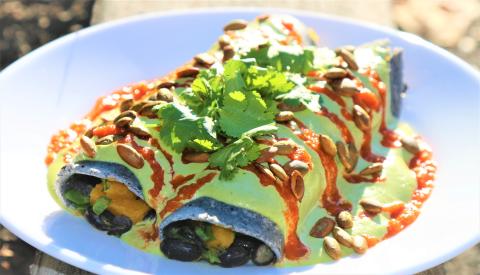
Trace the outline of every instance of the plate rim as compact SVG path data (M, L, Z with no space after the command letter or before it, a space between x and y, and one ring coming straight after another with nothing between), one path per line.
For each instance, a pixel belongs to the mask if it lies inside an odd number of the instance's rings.
M123 25L152 19L160 17L171 17L202 14L241 13L281 13L318 19L344 23L365 28L395 36L409 44L426 48L458 66L463 72L468 75L480 85L480 72L457 56L438 46L416 35L366 21L335 15L296 9L269 8L255 7L216 7L214 8L179 9L164 11L155 11L122 18L94 25L58 38L47 43L15 61L0 72L0 85L9 74L13 73L25 63L42 56L42 52L55 50L65 44L74 43L79 35L87 35ZM94 260L81 261L65 253L61 253L56 246L45 246L29 236L3 216L0 207L0 223L17 236L39 250L53 257L82 269L92 272L106 271L102 268L105 264ZM458 255L464 251L480 242L480 233L458 246L453 250L444 253L429 261L414 266L393 271L398 274L419 272L440 264ZM146 274L146 273L112 265L111 273L122 274L126 272L130 274ZM281 268L288 272L292 268ZM2 166L0 162L0 172Z

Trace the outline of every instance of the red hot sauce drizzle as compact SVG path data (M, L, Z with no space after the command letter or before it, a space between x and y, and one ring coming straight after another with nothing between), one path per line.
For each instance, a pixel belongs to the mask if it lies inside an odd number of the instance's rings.
M287 207L287 211L284 211L284 216L286 221L287 227L286 241L284 249L285 257L290 260L297 260L304 256L308 253L308 249L301 241L296 233L299 219L299 213L298 202L291 190L288 183L286 181L281 185L275 183L274 181L264 174L259 172L256 168L251 165L244 168L256 174L260 181L262 185L267 186L273 185L277 191L284 201Z
M411 201L405 204L401 207L391 207L383 210L390 213L391 218L389 222L385 238L389 238L395 235L415 221L419 214L419 210L423 204L429 197L433 189L433 182L435 178L436 169L436 165L432 159L432 154L430 150L424 149L413 156L409 164L409 168L415 172L417 181L417 187L412 196Z
M352 120L353 119L351 113L347 110L345 101L344 100L341 96L331 90L327 88L314 85L312 85L307 88L316 93L323 94L338 104L341 108L341 112L344 118L348 120Z
M352 209L352 205L347 201L342 198L337 187L336 182L338 170L335 161L335 159L329 156L322 151L319 146L319 135L310 129L298 119L293 119L296 123L301 131L301 133L296 135L306 143L310 147L318 153L325 171L325 176L326 186L322 196L322 205L330 214L335 215L344 210L350 211ZM295 132L295 129L289 128L294 132ZM325 108L324 112L329 112Z
M146 229L140 229L138 232L140 235L145 241L144 249L145 248L146 248L148 242L153 242L159 239L159 231L157 227L154 222L154 224L152 224L150 230Z
M189 199L191 199L196 192L198 190L207 183L211 181L216 176L217 172L212 172L200 178L194 183L181 187L178 192L176 196L168 201L165 206L161 211L159 215L163 219L166 214L174 211L179 208L183 205L182 201Z
M366 68L362 73L367 77L372 85L379 93L382 107L381 120L381 125L379 131L382 134L383 138L381 142L382 145L389 148L397 148L401 146L399 139L400 139L399 135L395 133L395 131L388 129L386 122L386 117L387 97L386 92L387 94L387 87L384 82L382 82L377 72L370 68ZM369 107L372 107L371 103Z
M195 175L193 174L191 174L186 176L180 175L176 175L172 178L171 183L172 186L174 190L177 190L178 188L179 187L187 182L193 178L194 178Z
M161 165L156 161L155 157L155 153L152 149L145 147L141 146L135 142L131 135L128 135L121 141L125 143L130 143L135 150L147 161L153 172L151 176L151 179L154 184L153 188L148 192L154 200L158 196L164 185L164 171Z

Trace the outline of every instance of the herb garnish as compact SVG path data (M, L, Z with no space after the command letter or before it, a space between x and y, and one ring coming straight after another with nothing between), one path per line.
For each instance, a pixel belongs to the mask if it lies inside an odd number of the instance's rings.
M211 166L220 168L221 172L220 178L231 179L239 167L244 167L259 157L261 151L266 147L255 142L253 138L260 133L274 134L277 129L273 123L275 115L279 112L276 105L280 102L293 106L302 104L313 111L318 111L320 107L320 95L312 93L304 87L305 79L301 75L311 70L313 61L313 52L306 49L299 52L289 52L287 48L279 49L271 59L267 48L262 48L256 52L252 51L246 55L251 58L236 60L230 60L225 63L223 68L202 69L190 87L176 90L182 104L170 103L156 106L154 109L161 121L160 136L163 142L179 153L186 149L199 152L211 152L209 160Z

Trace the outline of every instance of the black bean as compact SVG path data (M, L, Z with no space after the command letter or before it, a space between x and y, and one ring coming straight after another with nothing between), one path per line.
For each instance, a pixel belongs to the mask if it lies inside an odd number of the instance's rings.
M160 248L163 254L169 258L181 261L195 261L199 259L202 253L201 248L197 245L192 243L177 239L165 238L161 243Z
M93 226L99 230L108 232L108 234L117 236L121 235L129 230L132 226L132 221L128 217L120 215L120 216L113 215L110 211L106 210L101 214L97 215L93 212L92 207L88 207L85 213L85 217L88 222Z
M274 262L276 257L272 250L266 245L264 244L259 245L252 256L252 260L254 264L262 266L264 265L268 265Z
M251 237L237 233L233 244L231 245L234 246L240 246L246 249L251 253L255 250L260 243L259 241Z
M223 253L219 256L220 262L220 266L225 267L233 267L240 266L246 264L249 260L249 258L250 254L248 250L243 247L239 246L231 246Z
M189 242L195 243L196 244L200 246L203 246L203 242L202 241L196 234L192 227L184 225L180 227L178 233L181 237L183 239Z

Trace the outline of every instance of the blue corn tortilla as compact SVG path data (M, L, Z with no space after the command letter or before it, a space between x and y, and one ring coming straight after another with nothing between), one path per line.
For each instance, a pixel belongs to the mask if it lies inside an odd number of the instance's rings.
M226 228L230 229L235 232L244 234L257 239L263 242L270 247L278 259L282 259L284 244L284 237L277 225L269 219L258 213L242 208L236 207L208 197L201 197L190 202L184 205L165 218L160 224L159 228L161 241L164 237L164 229L169 225L175 222L187 220L206 222Z
M89 196L90 192L94 185L98 183L100 179L107 179L116 181L125 184L131 192L132 192L138 197L145 200L140 183L136 176L127 168L120 164L98 161L81 161L79 162L65 165L59 172L56 184L56 192L66 206L70 207L72 203L65 199L65 193L73 187L81 192L85 196Z
M284 243L284 237L277 225L269 219L258 213L252 211L227 204L207 197L203 197L194 200L186 204L169 215L160 223L159 230L160 239L163 240L163 229L173 222L185 220L192 220L206 222L224 227L260 240L270 247L278 259L282 259ZM62 168L58 175L56 186L57 193L67 207L73 206L71 202L65 199L65 193L73 187L78 190L85 196L89 196L93 186L99 182L99 179L110 179L124 184L138 197L145 200L140 183L136 176L126 167L120 164L97 161L82 161L77 163L67 165Z

